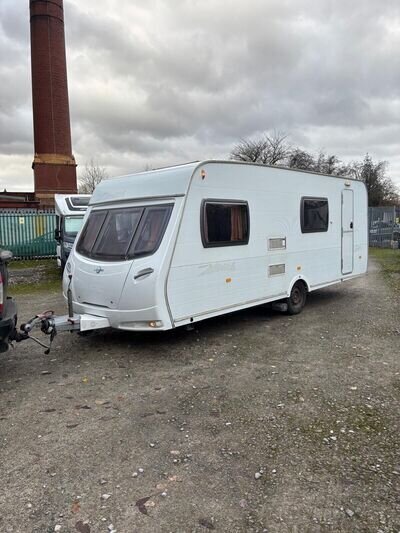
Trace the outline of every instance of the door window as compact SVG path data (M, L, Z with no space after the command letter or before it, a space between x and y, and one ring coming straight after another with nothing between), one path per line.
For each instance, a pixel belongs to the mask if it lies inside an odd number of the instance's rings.
M300 215L301 221L301 229L302 233L326 232L328 230L329 218L329 207L327 198L321 198L303 197L301 201L301 211Z

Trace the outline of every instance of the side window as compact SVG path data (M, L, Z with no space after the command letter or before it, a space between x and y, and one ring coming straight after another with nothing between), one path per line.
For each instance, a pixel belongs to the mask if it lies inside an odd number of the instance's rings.
M247 202L224 200L205 200L202 202L201 215L201 231L203 246L208 247L243 245L248 244L249 238L249 210Z
M301 200L301 210L300 214L301 222L301 229L302 233L323 232L328 231L329 219L329 207L327 198L321 198L303 197Z

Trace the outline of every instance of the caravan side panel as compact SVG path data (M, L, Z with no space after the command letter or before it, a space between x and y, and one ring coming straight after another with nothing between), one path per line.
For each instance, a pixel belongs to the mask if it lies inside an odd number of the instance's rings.
M366 198L364 185L353 181L347 187L342 179L276 168L215 162L206 164L195 171L186 201L167 283L167 297L172 316L176 325L287 296L294 281L300 278L305 280L310 290L365 272L367 263ZM207 199L233 200L248 202L250 217L250 235L248 243L244 245L204 248L201 234L201 216L202 202ZM347 275L342 274L342 191L350 187L354 192L354 250L352 271ZM316 233L302 233L300 210L303 197L327 197L329 204L329 220L327 231Z

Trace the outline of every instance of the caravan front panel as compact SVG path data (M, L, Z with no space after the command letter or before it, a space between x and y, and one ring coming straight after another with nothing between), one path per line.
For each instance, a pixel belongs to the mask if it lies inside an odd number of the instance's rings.
M170 199L156 203L151 201L136 203L129 205L120 204L92 208L85 225L78 239L75 252L68 262L64 282L64 293L68 283L68 274L72 275L72 287L74 310L79 313L86 313L107 317L113 327L128 329L142 329L171 327L160 276L168 266L167 262L170 251L170 241L181 203Z

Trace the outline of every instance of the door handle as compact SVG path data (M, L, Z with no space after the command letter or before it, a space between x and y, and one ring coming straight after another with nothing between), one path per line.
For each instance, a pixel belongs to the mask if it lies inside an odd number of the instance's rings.
M353 229L353 222L350 222L350 229Z
M154 269L152 268L147 268L140 271L135 275L134 276L134 280L137 280L146 277L150 275L154 272Z

